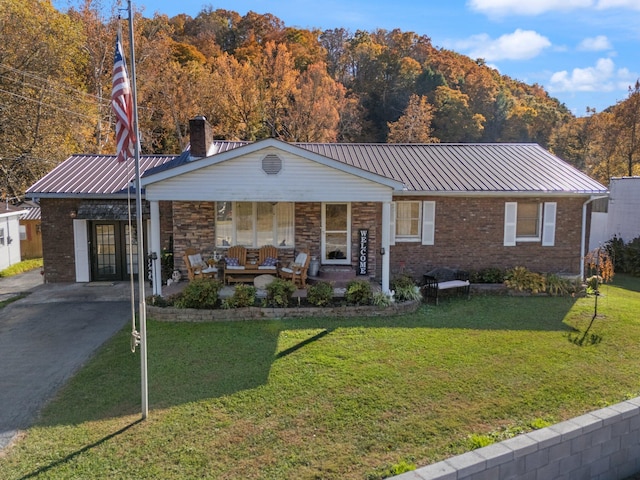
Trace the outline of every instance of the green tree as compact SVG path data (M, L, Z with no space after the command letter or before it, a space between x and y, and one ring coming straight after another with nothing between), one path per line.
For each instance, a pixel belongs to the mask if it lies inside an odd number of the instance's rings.
M434 132L442 142L471 142L476 141L482 136L484 118L482 115L474 113L471 109L469 103L469 97L458 90L443 86L436 88L434 99L434 105L436 109L434 120Z

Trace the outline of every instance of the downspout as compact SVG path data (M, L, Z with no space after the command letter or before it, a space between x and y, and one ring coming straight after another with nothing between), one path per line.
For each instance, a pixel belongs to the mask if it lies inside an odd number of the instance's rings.
M584 273L585 267L584 263L586 254L586 225L587 205L592 202L600 199L609 198L609 195L603 196L591 197L583 203L582 222L581 248L580 276L581 280L584 280Z

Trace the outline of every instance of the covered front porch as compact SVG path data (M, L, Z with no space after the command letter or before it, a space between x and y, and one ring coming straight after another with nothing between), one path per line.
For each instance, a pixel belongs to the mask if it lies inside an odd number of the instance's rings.
M174 166L146 174L141 181L150 207L149 251L152 258L158 258L162 248L162 238L167 236L160 213L160 202L172 202L171 233L175 267L183 271L183 255L186 249L192 248L202 253L203 258L217 260L226 256L230 246L241 245L246 246L248 261L253 261L259 248L265 244L277 247L279 263L292 262L298 252L307 251L322 267L351 268L359 277L376 279L384 292L389 292L389 246L391 222L391 204L393 192L404 188L399 182L355 168L289 144L270 139L197 159L185 159ZM162 296L160 262L155 260L152 264L153 294Z

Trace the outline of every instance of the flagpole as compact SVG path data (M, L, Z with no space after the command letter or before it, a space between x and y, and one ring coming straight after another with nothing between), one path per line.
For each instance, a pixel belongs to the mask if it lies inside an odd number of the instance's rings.
M138 117L136 81L134 41L133 23L132 2L128 0L129 32L130 42L131 74L131 82L133 113L133 130L135 134L134 156L135 160L135 179L137 234L138 268L139 302L139 322L140 326L139 339L141 362L141 407L142 419L146 419L148 415L148 390L147 367L147 349L145 285L143 272L145 264L143 235L144 231L140 182L140 143Z

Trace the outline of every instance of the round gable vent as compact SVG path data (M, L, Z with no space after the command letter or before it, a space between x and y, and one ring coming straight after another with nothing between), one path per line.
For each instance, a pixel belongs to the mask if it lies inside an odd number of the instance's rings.
M265 173L269 175L276 175L281 171L282 167L282 162L281 158L274 154L268 154L263 158L262 163L262 168Z

